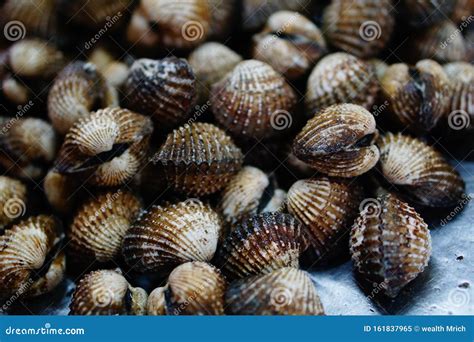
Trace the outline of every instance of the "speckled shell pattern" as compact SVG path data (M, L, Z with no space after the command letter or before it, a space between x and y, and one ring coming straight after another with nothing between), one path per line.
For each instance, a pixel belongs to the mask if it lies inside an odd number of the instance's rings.
M127 80L125 86L126 97L129 108L139 113L151 116L155 122L158 129L175 126L182 123L188 119L191 114L197 99L196 82L195 76L190 66L186 60L173 57L169 57L160 60L144 59L140 59L134 62L132 66Z
M128 231L124 239L122 251L127 264L138 271L165 271L185 262L196 261L209 262L214 256L219 238L222 232L221 223L218 214L198 200L190 200L166 206L153 206L141 215Z
M263 273L268 273L274 270L284 267L299 267L299 255L307 248L307 242L302 230L301 224L289 214L277 213L263 213L251 217L245 220L236 227L225 239L217 254L216 262L227 278L233 280Z
M280 74L267 64L257 60L248 60L240 63L222 80L213 86L210 99L212 112L217 121L234 135L245 139L256 138L254 139L266 138L277 135L283 130L279 127L275 127L275 116L279 113L285 113L291 114L296 104L296 95L291 87Z
M310 276L307 272L294 268L287 267L276 270L266 274L254 276L233 282L229 287L226 293L226 313L234 315L324 315L324 309L318 295Z
M7 297L17 292L26 297L34 297L48 292L58 285L63 277L65 266L64 255L61 251L61 245L64 235L57 221L52 217L41 215L31 217L15 224L4 231L0 237L0 297Z
M87 116L99 104L100 108L118 105L118 100L113 91L93 64L79 61L68 65L57 76L48 95L48 115L54 127L59 133L64 135L80 117Z
M325 9L323 17L323 31L331 45L361 58L367 58L379 54L389 41L395 24L394 13L396 13L391 0L358 0L354 1L340 0L332 0L330 5Z
M0 176L0 231L11 222L25 214L27 199L27 189L25 184L18 180L5 176Z
M314 257L314 262L343 254L343 250L347 250L347 236L352 224L358 213L359 204L364 198L363 189L355 180L335 179L324 177L306 179L297 181L291 187L288 192L287 206L289 212L302 222L309 240Z
M375 120L372 114L360 106L352 104L343 104L329 107L314 116L296 137L293 143L293 151L296 156L316 170L330 176L341 177L352 177L360 175L368 171L375 166L379 158L379 152L373 141L377 133Z
M399 190L409 196L410 199L421 205L432 207L448 207L454 205L461 200L465 190L465 186L464 182L457 171L451 166L437 150L418 139L400 134L388 133L378 139L377 144L380 149L380 168L385 179L392 184Z
M224 315L224 298L226 287L226 281L224 277L218 269L211 265L203 262L190 262L179 266L172 271L168 279L165 295L167 299L167 311L168 315Z
M68 247L71 254L76 263L91 263L97 261L103 263L116 259L120 255L123 238L140 212L141 208L140 200L134 195L126 191L119 190L107 192L89 200L82 205L75 215L68 233L69 241Z
M372 65L352 55L341 52L337 52L326 56L319 61L311 73L307 83L306 103L307 115L311 116L323 109L334 104L347 103L359 104L369 110L373 106L379 89L379 85L376 77L375 70Z
M394 297L410 282L422 272L428 264L431 253L431 239L428 227L421 217L409 205L392 195L385 195L377 199L378 203L377 208L364 208L354 223L351 233L350 248L353 262L358 271L368 280L380 284L387 296Z
M464 115L464 120L467 120L465 113L470 117L469 124L466 128L470 131L474 130L474 67L472 64L464 62L456 62L452 63L444 64L443 68L447 76L451 83L452 92L450 98L450 107L448 111L448 121L450 114L456 111L461 111L461 115ZM457 127L456 122L454 122L455 129ZM461 127L465 123L461 122Z
M215 193L223 188L240 169L243 161L243 155L241 151L224 131L211 124L203 123L192 123L180 127L169 134L165 142L152 159L163 168L167 179L172 188L177 191L192 196L198 196Z

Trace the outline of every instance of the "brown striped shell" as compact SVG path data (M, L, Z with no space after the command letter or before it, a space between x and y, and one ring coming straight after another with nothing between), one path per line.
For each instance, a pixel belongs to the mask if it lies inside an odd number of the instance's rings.
M66 136L55 163L56 171L66 174L71 174L86 171L94 172L88 181L94 185L105 186L115 186L128 181L140 170L144 163L148 147L148 141L153 129L152 121L147 117L122 108L105 108L92 113L76 122Z
M267 63L272 66L275 70L289 79L297 79L307 73L319 58L326 53L326 43L322 34L318 27L305 17L297 12L284 11L280 11L271 15L266 24L262 32L253 37L254 45L253 58L260 60Z
M393 5L391 0L360 0L356 1L338 0L332 0L330 5L326 7L323 16L323 31L330 45L334 47L345 51L361 58L366 58L375 56L379 54L387 44L391 36L395 22Z
M75 23L78 27L85 27L96 30L117 30L125 20L129 10L129 7L133 4L134 0L96 0L92 1L86 0L76 0L63 3L63 10L67 15L67 23L71 22Z
M5 176L0 176L0 231L11 222L24 215L26 211L27 195L27 188L21 181Z
M377 162L379 158L379 152L374 143L374 139L377 135L376 123L372 114L362 107L354 104L341 104L329 107L314 116L296 137L293 143L293 151L297 158L305 162L318 171L334 177L354 177L369 171Z
M416 133L424 133L433 129L438 121L444 114L447 109L450 86L449 81L443 69L437 62L430 60L421 60L413 67L401 63L392 65L388 67L381 80L381 85L383 94L389 103L389 109L394 115L395 119Z
M299 255L306 249L306 242L300 223L289 214L277 213L263 213L251 217L238 224L233 230L225 239L217 254L216 260L217 264L229 279L237 279L268 272L284 267L299 267Z
M226 281L220 271L213 266L203 262L189 262L179 266L173 270L169 276L165 296L168 300L167 311L168 315L224 315L224 298L226 287Z
M117 96L93 64L79 61L70 64L61 71L56 78L48 94L48 115L55 129L62 135L66 134L71 127L79 118L87 116L90 112L97 108L101 108L118 105L118 100Z
M325 108L334 104L345 103L351 103L361 105L367 109L371 108L375 101L379 87L374 68L370 64L347 53L338 52L329 55L321 59L312 71L307 83L306 98L306 106L308 114L311 115Z
M225 296L226 300L226 312L233 315L324 315L324 310L316 290L310 276L307 272L294 268L287 267L276 270L269 273L238 280L230 284Z
M225 187L232 177L240 170L243 159L242 151L234 143L230 137L226 135L224 131L211 124L203 123L194 123L184 125L170 133L165 142L153 158L154 162L162 166L170 186L175 190L182 193L199 196L214 193Z
M350 249L355 268L368 280L376 283L383 289L385 294L390 297L396 297L401 290L405 286L420 274L428 264L431 253L431 239L429 230L427 225L414 209L394 196L389 194L378 198L374 203L378 204L374 207L364 207L351 229Z
M209 42L200 46L191 53L189 57L189 62L196 76L197 82L196 84L198 92L199 102L203 103L208 100L212 86L219 81L229 72L233 70L236 65L242 61L242 57L238 54L223 44L215 42Z
M110 191L88 200L84 204L80 206L74 217L68 233L69 241L68 250L76 262L89 264L95 261L101 263L105 263L118 258L121 251L121 247L124 237L141 210L141 204L139 199L131 193L120 189L116 191Z
M296 95L291 87L280 74L267 64L256 60L247 60L240 63L223 79L212 87L210 102L215 119L233 134L239 137L261 139L276 135L291 126L292 119L291 115L296 103ZM283 115L284 122L280 123L278 118Z
M125 85L125 91L129 108L139 113L143 114L150 115L157 124L157 128L164 127L172 127L182 123L188 119L197 99L196 80L194 73L186 60L173 57L169 57L161 60L143 59L139 59L134 62L131 69Z
M323 259L327 260L333 257L342 256L347 248L347 234L358 212L359 205L363 198L363 188L353 180L349 180L333 179L325 177L319 177L301 180L294 183L289 190L287 203L288 211L303 223L303 226L306 230L311 247L312 256L315 262Z
M86 274L79 282L72 296L72 299L69 307L71 315L146 315L146 310L147 294L142 288L135 288L130 285L120 271L110 270L98 270Z
M0 297L6 297L14 294L26 297L34 297L51 291L62 281L65 269L65 259L64 254L61 250L64 236L59 223L54 218L41 214L19 222L5 230L0 236Z
M377 144L380 150L380 168L385 179L390 183L394 185L396 189L407 195L410 199L419 204L431 207L448 207L456 204L461 200L465 190L465 186L464 182L458 173L453 167L449 165L442 155L432 147L417 139L399 134L389 133L378 139Z
M141 215L128 231L124 239L122 251L125 260L129 266L143 272L167 270L180 264L191 261L209 261L213 258L222 229L219 217L210 207L195 199L190 199L184 202L163 206L153 206Z
M431 26L445 19L454 8L456 1L450 0L439 0L435 1L431 0L403 0L397 4L400 12L400 18L402 18L412 26L417 27L426 27Z

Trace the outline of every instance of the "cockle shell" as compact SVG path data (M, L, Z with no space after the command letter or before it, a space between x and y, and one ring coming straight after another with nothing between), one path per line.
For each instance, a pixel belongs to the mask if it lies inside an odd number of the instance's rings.
M139 217L128 231L124 239L122 251L126 262L130 267L135 268L139 271L155 271L167 270L180 264L191 261L209 261L213 258L222 229L219 217L210 207L195 199L191 199L180 203L164 206L153 206Z
M79 118L87 116L90 112L97 108L101 108L118 105L118 99L113 89L108 84L93 64L79 61L70 64L60 72L54 81L48 95L48 115L55 129L62 135L66 134L71 127Z
M288 211L302 222L307 234L311 246L311 250L315 261L341 255L343 251L347 248L347 235L354 220L358 213L359 205L363 198L363 188L353 180L335 179L324 177L313 178L296 181L289 190L287 203Z
M148 145L148 141L153 129L152 121L147 117L122 108L105 108L80 119L75 123L66 136L55 163L56 172L70 174L91 170L93 174L88 181L93 184L103 186L115 186L130 180L140 169L145 161Z
M171 132L152 160L162 166L169 184L175 190L186 194L199 196L214 193L222 189L239 170L244 159L241 151L224 131L211 124L203 123L193 123L185 125Z
M299 267L299 256L307 247L300 223L289 214L277 213L263 213L251 217L240 223L225 239L217 254L216 260L217 264L224 273L230 279L237 279L268 272L284 267Z
M211 13L211 17L209 33L210 38L223 39L230 35L234 25L236 24L236 17L238 17L237 12L239 4L239 0L228 0L224 1L220 0L206 0L208 1Z
M167 311L169 315L224 315L224 298L226 287L226 281L220 271L213 266L203 262L189 262L179 266L173 270L169 276L165 296L168 300Z
M59 224L54 218L41 214L19 222L5 230L0 237L0 298L15 294L27 297L34 297L51 291L62 281L65 269L65 259L61 247L64 236Z
M320 300L318 294L308 273L304 271L289 267L276 270L267 274L259 275L235 281L231 283L226 293L226 312L235 315L324 315L324 310Z
M443 69L437 62L430 60L421 60L413 67L401 63L392 65L388 67L381 80L382 92L389 104L390 110L398 121L412 130L417 133L422 133L430 131L436 124L446 111L449 103L449 94L450 86L449 81Z
M445 19L454 8L456 1L450 0L439 0L435 1L431 0L403 0L397 4L400 10L400 18L402 18L414 27L427 27Z
M377 135L376 124L373 115L362 107L354 104L342 104L331 106L316 114L313 119L309 120L304 128L296 137L293 143L293 151L297 158L305 162L315 169L330 176L341 177L354 177L369 171L377 162L379 158L379 152L374 143L374 139Z
M139 113L149 115L153 118L156 123L158 128L163 127L172 127L182 123L187 120L197 100L196 81L195 75L186 60L173 57L169 57L161 60L143 59L136 60L131 68L128 78L125 85L125 91L127 98L129 108Z
M146 314L146 309L147 295L144 289L131 287L125 278L119 271L109 270L99 270L88 273L80 280L73 294L70 306L70 315L142 315Z
M466 21L469 17L474 11L474 2L471 1L473 0L455 0L455 5L453 10L450 16L450 18L454 23L458 24L462 24L462 22Z
M350 249L354 265L359 272L369 280L381 285L386 295L390 297L396 297L403 287L419 275L428 264L431 252L431 239L428 227L421 217L408 204L389 194L378 198L373 204L362 209L360 215L356 220L351 231Z
M141 210L141 204L139 199L131 193L120 189L114 192L110 191L88 200L80 207L74 217L68 233L69 241L68 250L75 259L76 262L85 263L89 263L96 261L103 263L116 259L120 254L122 242L124 237Z
M159 287L153 290L148 297L147 304L147 315L154 316L159 316L166 315L166 304L165 295L166 287L162 286L164 287Z
M291 114L296 103L296 95L291 87L280 74L267 64L256 60L247 60L240 63L223 79L212 87L210 100L212 110L217 121L234 135L244 138L267 138L275 135L291 126L292 119Z
M357 1L337 0L332 0L330 4L325 9L323 17L323 31L329 43L333 46L361 58L366 58L378 55L383 48L387 45L394 27L395 22L393 5L391 0L361 0Z
M51 169L48 172L43 181L43 191L49 203L54 210L63 215L70 213L75 204L77 194L82 181L73 175L67 175L61 174Z
M370 64L347 53L338 52L326 56L320 60L313 70L307 82L306 100L306 107L309 115L313 115L317 112L331 105L343 103L351 103L361 105L367 109L371 108L375 101L379 87L374 68Z
M0 230L4 228L9 223L25 214L27 199L27 188L21 181L5 176L0 176Z
M450 81L452 90L449 97L450 107L448 111L448 118L447 118L453 129L463 129L467 128L470 131L474 129L474 67L472 64L464 62L456 62L445 64L443 67L447 76ZM457 117L459 121L456 120Z
M6 99L14 104L21 105L27 104L29 99L32 95L30 89L12 75L7 75L3 77L0 85L1 89L0 91Z
M271 15L266 24L262 32L253 37L255 45L253 55L254 58L267 63L272 66L275 70L289 79L296 79L304 75L322 55L326 53L326 44L323 36L319 28L308 19L302 15L296 12L284 11L280 11Z
M380 150L380 167L384 178L412 200L422 205L433 207L446 207L454 205L461 200L465 190L465 186L464 182L458 173L451 167L440 153L420 140L400 134L395 134L389 133L378 139L377 144Z

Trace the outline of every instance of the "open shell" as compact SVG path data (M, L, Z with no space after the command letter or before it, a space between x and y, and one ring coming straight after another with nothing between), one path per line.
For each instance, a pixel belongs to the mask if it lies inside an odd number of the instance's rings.
M25 214L27 199L27 188L21 181L5 176L0 176L0 231L11 222Z

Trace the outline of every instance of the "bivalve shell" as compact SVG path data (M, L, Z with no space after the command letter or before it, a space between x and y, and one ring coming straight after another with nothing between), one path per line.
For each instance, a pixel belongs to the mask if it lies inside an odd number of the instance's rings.
M166 304L165 295L166 287L158 287L152 291L148 297L147 304L147 315L154 316L159 316L166 315Z
M406 20L411 25L415 27L427 27L443 20L451 13L457 1L449 0L439 0L435 1L431 0L402 0L398 5L400 9L400 17Z
M21 181L5 176L0 176L0 231L11 222L25 214L27 199L27 188Z

